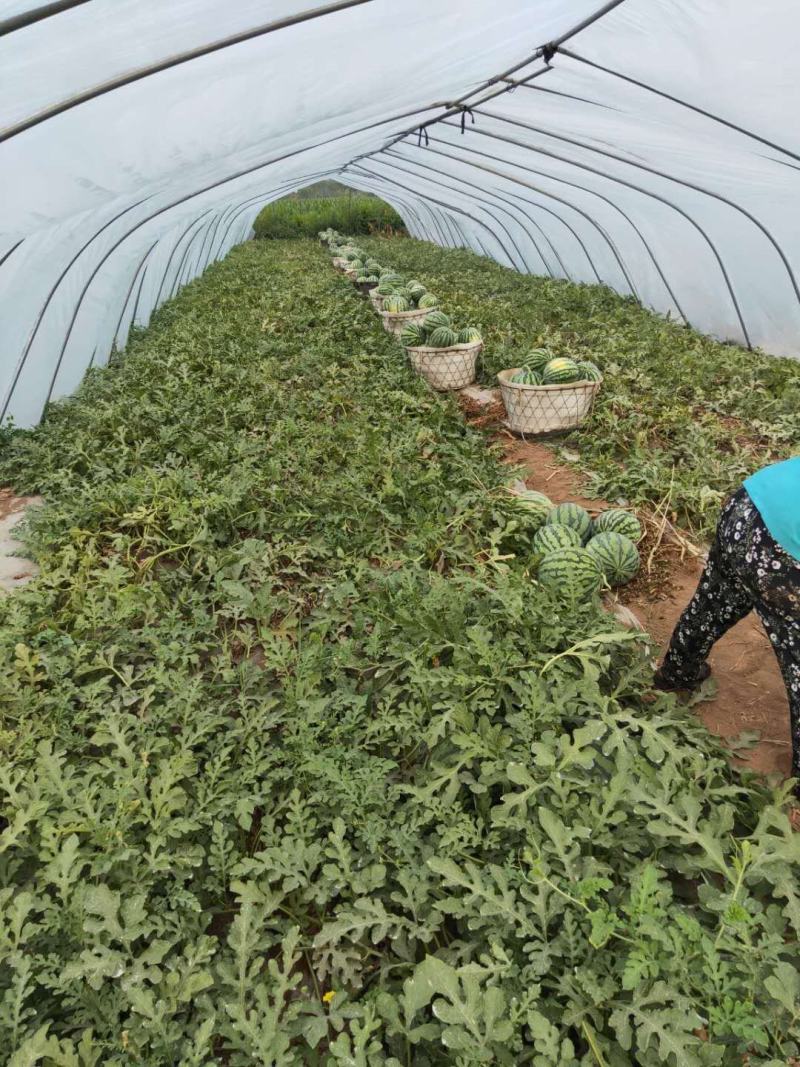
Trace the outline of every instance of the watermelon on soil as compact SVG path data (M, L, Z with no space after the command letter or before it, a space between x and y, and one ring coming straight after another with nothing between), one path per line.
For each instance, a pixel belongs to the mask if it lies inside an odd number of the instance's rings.
M601 589L603 582L603 575L596 560L585 548L577 547L560 548L545 555L539 566L537 578L541 585L565 599L580 601L592 596Z
M561 524L545 524L534 535L532 543L534 550L544 556L561 548L581 547L581 536L575 528Z
M640 522L633 513L617 508L613 508L600 513L593 522L593 530L595 534L608 531L619 533L627 537L635 544L641 540L643 532Z
M638 572L640 565L640 558L638 550L632 540L623 534L612 531L604 531L595 536L587 543L586 550L596 561L609 585L619 585L630 581Z
M553 507L552 501L544 494L535 490L527 489L513 495L519 508L524 511L528 520L543 525L549 513Z
M576 503L568 502L555 506L548 514L546 520L547 525L557 525L561 524L569 526L575 529L584 542L592 534L592 521L588 512L582 507Z

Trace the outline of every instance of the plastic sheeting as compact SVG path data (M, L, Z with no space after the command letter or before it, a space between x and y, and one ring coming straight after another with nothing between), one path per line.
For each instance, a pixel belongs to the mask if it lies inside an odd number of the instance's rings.
M27 0L0 0L0 411L20 425L35 424L48 400L67 394L166 299L247 237L262 205L321 177L338 176L352 186L377 192L396 207L414 235L445 245L470 247L519 271L604 284L723 339L795 356L800 352L800 141L795 117L800 109L800 78L795 57L800 11L790 0L766 0L757 6L724 0L512 0L407 1L347 0L313 6L293 0L244 0L224 6L211 0Z

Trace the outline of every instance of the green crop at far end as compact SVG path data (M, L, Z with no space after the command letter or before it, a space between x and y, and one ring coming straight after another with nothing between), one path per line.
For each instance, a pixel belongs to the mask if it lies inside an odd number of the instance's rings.
M791 832L781 793L728 766L727 754L691 713L650 690L652 670L640 636L622 629L594 603L559 602L532 579L527 518L504 488L510 472L449 399L436 395L415 375L371 308L313 241L256 241L237 249L163 308L111 367L91 372L74 399L53 405L39 429L11 434L0 462L0 483L45 495L29 536L42 573L0 606L0 1060L11 1067L306 1065L312 1067L470 1067L480 1064L543 1067L779 1067L800 1054L800 836ZM448 261L418 248L415 276L448 286L452 305L476 306L481 273L457 280ZM380 246L382 262L400 265L400 241Z
M367 194L345 194L328 197L309 199L289 197L269 205L261 211L253 225L256 239L285 239L305 237L315 238L320 231L330 227L348 235L364 235L373 233L394 234L405 234L405 228L402 220L395 210L378 198Z

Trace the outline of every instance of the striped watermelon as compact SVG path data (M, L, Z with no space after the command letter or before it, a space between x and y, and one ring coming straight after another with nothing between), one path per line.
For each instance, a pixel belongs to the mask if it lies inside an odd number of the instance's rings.
M580 372L575 362L571 359L564 357L558 357L549 361L544 368L542 374L544 384L561 384L574 382L580 378Z
M448 348L458 344L458 338L456 332L448 326L439 326L427 334L427 345L434 348Z
M641 540L643 533L641 525L635 515L622 509L608 509L596 517L593 526L594 534L605 532L614 532L624 535L636 544Z
M451 327L451 322L449 316L439 310L432 310L427 316L425 320L425 330L429 333L439 327Z
M575 503L569 502L556 505L548 515L546 521L547 525L566 525L576 529L582 541L587 540L592 530L592 521L588 512L582 507Z
M525 365L537 371L541 372L544 368L552 359L552 354L545 349L537 348L529 351L525 357Z
M409 311L411 306L409 300L405 297L395 293L387 297L384 302L384 311L394 314Z
M586 549L579 547L559 548L543 557L536 576L541 585L565 598L574 601L584 600L594 595L601 589L603 582L603 574L595 559Z
M403 346L408 347L417 347L424 344L424 333L419 323L411 322L405 326L400 335L400 341Z
M419 298L418 307L423 308L433 308L437 307L439 302L437 297L434 294L427 292Z
M528 366L526 366L517 371L510 379L511 383L526 385L537 386L542 384L542 378L540 372Z
M598 366L591 361L581 361L576 363L581 375L581 380L592 381L598 382L602 380L602 374Z
M393 294L396 289L396 283L382 277L377 287L377 293L382 296L388 296Z
M467 327L458 331L458 344L468 344L481 343L483 339L479 330L474 327Z
M527 489L514 494L518 507L525 512L528 518L535 521L540 525L544 523L547 516L553 507L552 502L545 494L534 490Z
M596 535L587 543L586 550L596 561L609 585L623 584L631 580L639 570L640 560L638 551L632 540L625 535L607 530Z
M544 556L554 551L565 548L581 547L581 535L572 527L561 524L546 524L539 529L534 536L532 542L534 550Z

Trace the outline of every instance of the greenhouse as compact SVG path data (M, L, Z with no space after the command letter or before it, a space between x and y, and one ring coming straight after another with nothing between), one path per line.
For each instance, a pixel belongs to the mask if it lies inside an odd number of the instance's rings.
M640 1067L797 1067L800 1063L800 184L798 14L788 0L749 5L709 0L463 0L462 4L344 0L323 4L130 0L0 0L0 1062L0 1066L213 1065Z

